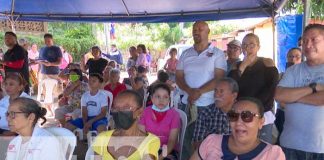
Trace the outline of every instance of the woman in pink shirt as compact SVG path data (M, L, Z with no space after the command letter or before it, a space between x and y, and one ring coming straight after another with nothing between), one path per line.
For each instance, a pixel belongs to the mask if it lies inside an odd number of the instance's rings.
M165 84L160 83L154 86L152 90L152 97L151 97L153 104L152 106L145 108L145 109L140 119L140 126L144 131L152 133L159 137L161 143L161 147L159 151L159 155L160 159L177 159L178 157L177 142L181 123L179 114L174 108L170 108L169 104L170 102L170 88ZM166 148L163 151L162 148Z
M138 56L136 61L136 65L134 66L138 67L141 66L145 68L149 67L148 66L148 62L146 56L146 48L144 44L139 44L137 47L137 51L139 55Z
M28 52L28 58L34 60L38 58L39 58L39 53L38 51L37 44L32 44L31 48ZM36 75L38 72L38 70L39 64L31 64L30 66L31 68L34 72Z
M175 82L175 78L176 66L178 61L176 57L177 56L177 52L176 48L172 48L169 53L171 58L169 58L164 66L164 68L168 74L169 75L169 79L173 81L174 82Z
M232 111L228 112L228 116L230 123L232 134L230 135L221 135L211 134L206 138L195 152L191 158L191 160L198 160L202 159L207 160L272 160L285 160L285 156L282 150L279 146L274 145L261 141L258 137L258 133L261 129L265 120L263 116L264 110L261 102L254 98L250 98L248 97L239 99L239 101L234 104Z

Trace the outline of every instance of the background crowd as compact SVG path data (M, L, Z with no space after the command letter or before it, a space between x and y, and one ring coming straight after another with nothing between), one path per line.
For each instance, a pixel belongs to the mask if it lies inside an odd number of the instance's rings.
M22 42L18 43L16 34L12 32L5 32L5 43L8 48L0 62L5 72L2 87L0 105L0 136L13 136L7 146L7 159L41 159L42 155L53 155L48 159L64 159L59 142L52 133L38 123L39 119L53 118L59 123L58 127L66 128L72 132L80 131L84 136L89 134L95 138L93 142L88 139L89 149L93 155L107 159L201 159L221 159L232 160L236 159L313 160L324 160L324 127L321 123L324 115L324 26L319 24L307 25L301 38L301 47L291 48L287 54L287 69L285 73L279 73L273 60L258 56L258 52L261 47L259 37L252 33L247 34L242 41L234 40L228 43L226 53L208 43L209 27L205 21L194 22L192 33L194 44L180 55L174 47L169 51L170 56L162 70L158 71L156 81L150 84L147 75L150 70L151 57L144 43L129 47L130 57L125 64L128 76L121 80L121 69L124 63L122 56L116 45L112 44L110 53L103 53L99 46L93 46L88 53L83 55L80 62L74 62L70 54L61 46L55 46L53 34L44 34L44 46L39 51L36 44L32 44L30 49ZM272 135L274 127L279 132L278 137ZM243 52L244 58L239 58ZM57 100L59 105L53 105Z

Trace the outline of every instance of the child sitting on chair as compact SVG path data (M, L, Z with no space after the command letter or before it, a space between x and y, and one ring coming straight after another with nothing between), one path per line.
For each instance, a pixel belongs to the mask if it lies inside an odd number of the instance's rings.
M167 160L171 160L178 159L178 145L177 147L178 138L181 126L181 121L179 113L173 108L169 107L170 101L170 97L171 89L165 84L161 83L155 85L152 90L151 98L153 103L153 105L145 108L141 116L139 123L140 128L144 131L152 133L160 138L161 146L160 145L159 155L160 159ZM167 147L163 153L163 146Z
M76 128L80 128L83 129L83 133L86 134L90 130L95 130L99 133L106 130L107 124L108 126L108 121L106 117L108 106L108 100L106 91L100 89L101 85L102 85L103 79L101 75L96 73L94 73L89 75L89 91L86 92L82 95L81 100L82 114L82 118L78 118L74 120L70 121L64 126L68 129L72 131L76 129Z

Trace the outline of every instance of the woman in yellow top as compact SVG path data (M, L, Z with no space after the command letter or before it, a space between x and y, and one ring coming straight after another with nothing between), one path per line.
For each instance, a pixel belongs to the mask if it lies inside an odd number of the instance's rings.
M117 129L104 132L98 135L93 144L92 148L95 153L96 157L100 157L106 160L124 159L131 160L143 160L141 159L150 160L154 160L158 159L158 151L160 146L160 142L159 138L154 135L150 133L143 132L139 129L138 125L138 121L141 114L143 110L143 102L141 96L137 92L130 90L126 90L119 93L117 97L114 100L114 104L111 112Z

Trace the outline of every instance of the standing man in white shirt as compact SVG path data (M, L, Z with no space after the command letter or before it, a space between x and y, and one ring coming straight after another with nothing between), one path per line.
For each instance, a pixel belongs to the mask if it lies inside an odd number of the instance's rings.
M176 82L180 89L181 89L185 92L180 108L185 111L192 110L191 112L196 110L193 108L197 107L197 115L208 106L214 104L214 89L216 86L216 80L224 77L227 67L225 56L223 52L219 49L214 47L208 43L208 37L210 30L207 23L203 21L198 21L194 23L192 32L194 41L194 46L184 51L179 60L177 65L176 76ZM185 137L185 142L182 155L183 159L189 159L189 158L193 152L192 142L191 144L195 122L195 117L189 117L193 123L189 124L187 127Z

